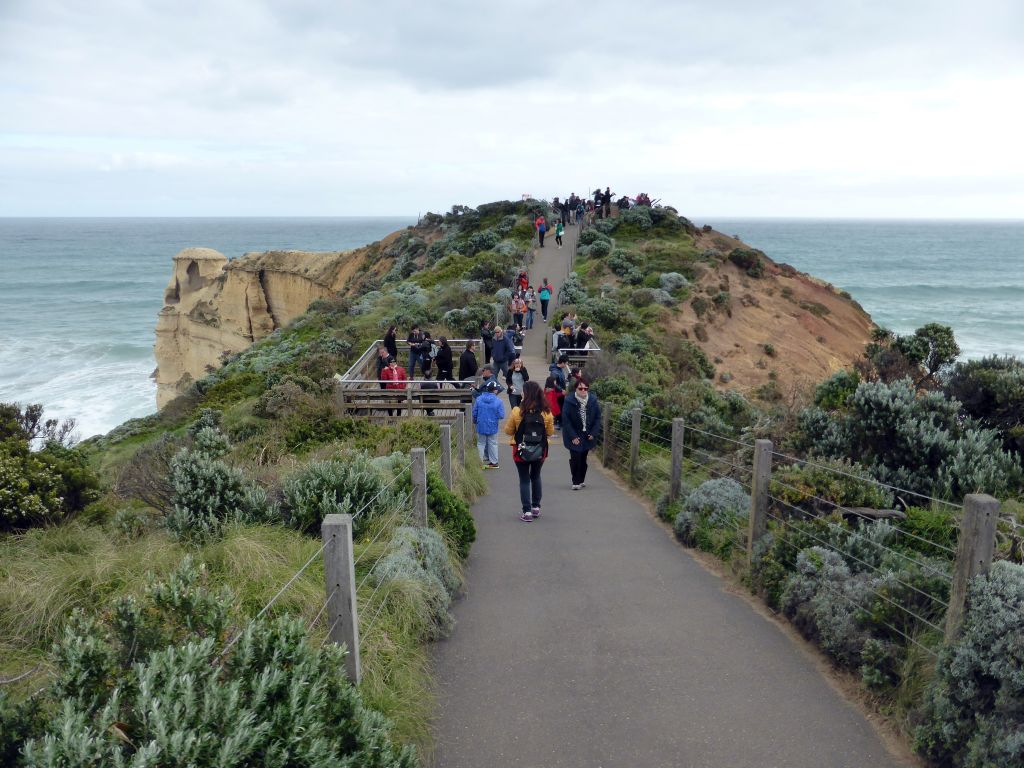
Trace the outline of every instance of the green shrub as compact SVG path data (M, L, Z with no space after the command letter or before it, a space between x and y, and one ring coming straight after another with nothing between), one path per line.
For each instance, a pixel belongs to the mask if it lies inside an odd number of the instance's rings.
M190 437L195 438L199 432L206 428L211 428L218 431L221 427L223 419L223 412L219 410L210 408L202 408L198 417L187 427L187 432Z
M815 406L829 410L834 410L844 408L847 401L854 393L860 383L860 376L854 371L841 370L830 377L817 386L815 390L814 401Z
M734 525L743 523L749 515L750 497L740 484L730 478L719 478L704 482L688 495L675 519L674 529L680 540L689 545L699 544L697 537L698 528L705 526L715 529L724 529L731 534Z
M734 264L745 271L748 276L755 278L761 278L764 274L764 264L759 254L755 251L746 249L736 248L729 255L729 260Z
M207 458L216 459L227 453L231 448L230 440L217 429L212 427L204 427L194 435L192 451Z
M962 632L958 639L941 653L935 677L927 692L920 725L915 734L916 748L936 764L981 768L1024 764L1024 634L1024 567L1003 561L994 563L990 575L977 577L970 587Z
M951 552L956 550L959 534L959 521L955 509L936 503L932 508L910 507L905 510L905 518L892 521L897 529L911 535L901 538L904 546L931 557L951 558Z
M590 257L601 258L607 257L612 252L612 243L608 240L595 240L593 243L585 248L585 255Z
M978 360L970 360L957 364L945 381L943 390L947 396L962 402L964 412L977 420L984 426L998 430L1002 438L1004 447L1018 454L1024 454L1024 362L1012 357L991 356Z
M230 375L220 380L214 380L207 386L200 382L196 382L202 393L202 400L206 409L218 409L222 410L240 401L262 394L266 387L265 376L260 372L252 371ZM255 358L250 361L255 364L259 364L259 359ZM273 365L269 364L263 370L269 369Z
M171 462L171 482L173 489L173 508L166 518L166 525L175 537L182 541L201 542L221 536L225 526L237 522L271 522L277 520L277 511L269 501L265 491L246 479L241 471L199 452L182 449Z
M560 295L562 303L568 305L574 305L579 303L587 298L587 292L576 272L571 272L560 289Z
M28 440L11 437L0 442L0 530L21 530L32 526L52 523L70 517L99 496L99 479L89 466L87 458L80 450L69 448L57 442L49 442L41 450L31 451Z
M329 514L359 514L353 521L354 530L357 534L371 521L394 505L395 499L385 488L390 479L385 477L365 452L352 452L339 459L311 462L286 479L283 488L285 521L292 527L309 534L318 534L324 517Z
M773 344L769 343L764 343L762 346L765 354L769 357L776 357L777 352Z
M50 654L57 676L39 698L42 705L33 713L30 704L15 708L0 695L0 754L13 766L101 765L278 766L300 765L321 768L343 764L413 768L418 764L411 748L399 749L390 742L388 721L364 705L358 692L345 678L344 649L330 644L320 650L310 643L302 621L287 617L258 619L248 623L233 647L225 648L226 631L234 617L235 599L229 591L214 593L202 587L202 574L187 560L167 582L150 586L143 601L127 598L117 601L104 624L77 613Z
M859 464L843 459L820 459L811 464L795 464L775 469L771 489L772 495L789 503L811 510L831 511L829 504L816 504L818 499L843 507L865 507L885 509L891 508L894 500L891 491L871 481L869 472Z
M707 312L711 306L707 299L702 296L698 296L691 300L691 306L698 317L703 317Z
M658 517L663 520L670 523L674 523L682 506L682 501L678 500L671 502L667 493L660 495L656 503L655 510ZM684 497L687 493L685 487L681 492Z
M468 503L447 489L439 474L432 472L428 474L428 508L448 534L459 556L463 558L468 556L470 548L476 537L475 521L470 511Z
M579 243L584 246L590 246L597 242L604 242L611 246L611 239L605 234L594 228L590 228L582 233L579 237Z
M577 304L576 308L579 315L587 320L597 328L605 330L614 330L633 326L635 322L634 313L630 312L622 303L611 299L599 298L587 298Z

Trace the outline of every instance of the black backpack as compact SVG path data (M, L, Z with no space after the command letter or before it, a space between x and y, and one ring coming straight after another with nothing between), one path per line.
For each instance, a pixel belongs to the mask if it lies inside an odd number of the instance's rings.
M544 452L547 444L546 427L542 412L537 411L522 413L521 421L516 433L517 453L521 462L531 463L543 460Z

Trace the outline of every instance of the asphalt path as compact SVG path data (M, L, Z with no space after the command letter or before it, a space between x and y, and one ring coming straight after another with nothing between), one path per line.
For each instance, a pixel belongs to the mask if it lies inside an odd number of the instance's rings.
M639 503L599 469L594 455L585 490L571 491L567 452L557 434L543 472L544 493L541 518L528 524L519 520L518 478L505 439L501 443L501 469L489 472L490 492L472 507L479 534L467 564L466 590L453 607L456 625L451 637L435 645L433 657L441 704L436 722L434 765L447 768L578 767L882 768L905 765L888 751L864 716L829 684L803 649L679 546ZM535 286L546 275L558 286L564 280L576 227L569 227L562 251L551 236L530 270ZM542 324L527 336L523 357L532 379L547 376Z

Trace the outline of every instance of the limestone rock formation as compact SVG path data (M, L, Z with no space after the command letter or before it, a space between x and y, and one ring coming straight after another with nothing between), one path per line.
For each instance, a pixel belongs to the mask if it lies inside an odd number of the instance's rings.
M193 382L217 367L225 355L239 352L305 312L311 302L343 290L351 278L373 252L373 246L356 251L320 253L282 251L248 254L230 262L223 253L207 248L188 248L175 255L173 276L165 292L164 305L157 320L155 352L157 367L153 375L157 385L157 407L162 407L184 391Z

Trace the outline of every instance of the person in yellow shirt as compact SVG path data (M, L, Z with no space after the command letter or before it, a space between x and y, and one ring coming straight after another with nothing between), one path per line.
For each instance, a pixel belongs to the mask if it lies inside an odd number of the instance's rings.
M513 458L518 473L522 511L520 519L525 522L531 522L540 516L542 493L541 471L548 454L548 438L554 435L554 420L547 400L537 382L529 381L524 383L521 403L512 409L504 428L505 433L512 438L511 442Z

